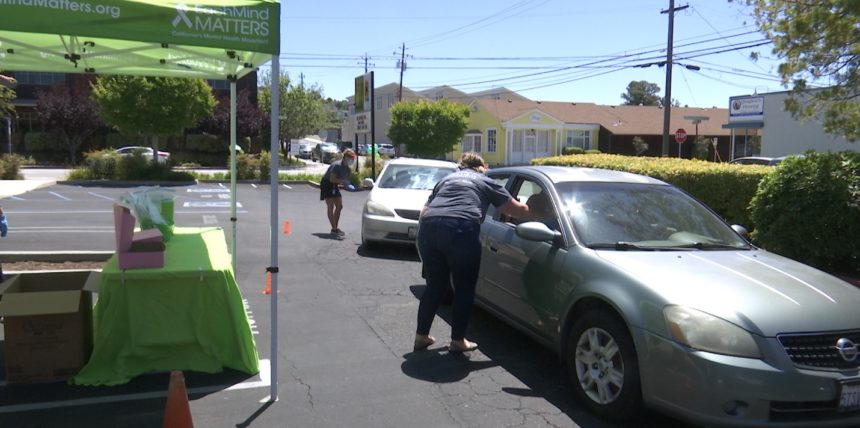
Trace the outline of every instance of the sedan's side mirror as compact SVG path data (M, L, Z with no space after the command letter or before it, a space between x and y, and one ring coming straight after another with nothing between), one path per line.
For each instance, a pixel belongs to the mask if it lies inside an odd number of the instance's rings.
M551 230L544 223L533 221L522 223L516 226L516 234L521 238L532 241L550 241L554 244L557 244L561 242L562 235L559 231Z
M373 179L368 177L363 180L362 185L365 188L373 188L375 184Z
M747 241L751 241L751 238L749 233L746 228L740 225L732 225L731 228L742 237Z

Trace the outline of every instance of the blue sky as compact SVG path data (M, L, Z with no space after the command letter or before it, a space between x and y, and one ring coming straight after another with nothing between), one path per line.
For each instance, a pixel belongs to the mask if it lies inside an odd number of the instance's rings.
M354 77L364 72L364 54L369 55L369 69L374 71L377 86L400 81L398 64L401 48L405 42L407 67L403 79L404 86L418 90L446 84L469 93L504 86L535 100L620 104L629 81L645 80L665 87L665 67L635 67L665 60L668 24L668 0L441 0L427 1L377 0L326 0L313 2L283 0L282 4L281 35L281 65L293 81L321 87L325 96L340 100L352 95ZM692 107L727 107L729 96L784 90L776 71L777 64L769 44L755 45L767 42L743 7L725 0L691 0L687 2L676 1L676 7L690 5L675 14L674 51L677 63L701 67L697 72L676 64L673 68L672 98ZM762 54L758 62L748 59L752 51Z

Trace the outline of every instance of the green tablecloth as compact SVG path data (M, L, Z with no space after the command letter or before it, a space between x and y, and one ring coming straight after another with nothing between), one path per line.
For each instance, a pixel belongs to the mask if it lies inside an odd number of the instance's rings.
M113 385L125 383L137 375L155 371L188 370L210 373L219 372L225 367L251 374L258 373L258 356L240 292L234 277L223 231L219 228L176 228L173 238L166 244L165 267L156 269L118 269L116 254L104 265L94 316L95 324L93 353L87 365L69 382L80 385Z

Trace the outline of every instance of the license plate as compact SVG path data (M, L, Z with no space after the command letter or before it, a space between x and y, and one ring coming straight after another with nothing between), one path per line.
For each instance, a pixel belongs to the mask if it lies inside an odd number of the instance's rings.
M408 237L411 239L415 239L417 235L417 231L415 227L409 227L408 230Z
M841 391L839 405L839 412L845 412L856 411L860 410L860 382L853 382L849 383L841 383Z

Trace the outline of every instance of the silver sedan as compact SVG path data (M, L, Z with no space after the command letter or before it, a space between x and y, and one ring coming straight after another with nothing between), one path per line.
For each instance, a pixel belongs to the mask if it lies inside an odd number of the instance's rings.
M706 206L680 190L656 179L621 172L582 168L544 167L509 167L490 170L487 175L507 186L512 195L542 214L541 221L514 219L491 209L482 226L482 258L476 303L561 355L577 396L594 412L606 418L631 421L647 406L699 424L726 426L860 426L860 290L832 275L750 245L741 226L729 226Z

